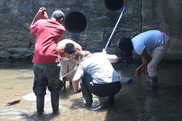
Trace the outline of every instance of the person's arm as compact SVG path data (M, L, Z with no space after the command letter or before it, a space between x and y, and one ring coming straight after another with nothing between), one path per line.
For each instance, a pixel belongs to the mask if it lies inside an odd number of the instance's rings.
M48 16L45 10L47 10L43 7L41 7L38 11L33 20L31 24L32 27L41 17L44 19L48 19Z
M106 55L108 59L111 63L115 63L119 61L119 57L113 54L111 55L112 54L108 54Z
M79 81L81 80L82 76L80 73L76 73L73 78L72 81L72 83L73 89L75 93L79 93L81 91L79 85Z
M104 54L106 54L106 56L111 63L115 63L119 61L119 57L117 55L111 54L107 54L106 50L104 48L102 52Z
M146 70L148 64L151 60L151 57L146 50L144 50L141 55L142 60L142 64L135 70L135 75L137 76L141 75L142 70L143 71L147 71ZM147 73L148 72L146 72L146 73Z

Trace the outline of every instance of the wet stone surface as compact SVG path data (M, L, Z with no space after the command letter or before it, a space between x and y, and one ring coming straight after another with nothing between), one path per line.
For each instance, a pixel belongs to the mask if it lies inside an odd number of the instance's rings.
M41 116L36 115L35 100L29 101L22 98L24 96L32 93L33 75L32 65L26 65L20 68L17 66L10 68L0 68L0 93L1 91L0 100L0 120L3 121L61 121L100 121L181 121L182 117L182 96L181 98L182 90L182 82L181 78L182 72L182 63L161 63L158 69L159 76L158 91L155 93L150 93L147 88L147 83L144 76L138 78L133 75L134 70L137 66L137 64L129 65L128 66L120 63L114 65L115 68L121 76L131 77L133 81L131 83L123 85L121 90L116 97L115 105L99 111L92 111L82 106L82 97L81 93L77 94L74 94L72 89L67 82L67 93L60 93L60 106L59 104L60 113L59 115L53 116L49 94L45 103L45 113ZM7 106L5 105L9 102L14 102L14 104ZM95 95L93 99L96 99ZM19 102L16 100L20 100Z

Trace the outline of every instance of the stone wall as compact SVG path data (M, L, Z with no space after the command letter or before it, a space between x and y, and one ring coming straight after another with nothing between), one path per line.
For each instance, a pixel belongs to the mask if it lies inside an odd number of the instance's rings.
M32 59L34 45L35 41L35 37L31 35L29 31L29 27L35 15L40 7L44 6L49 16L51 16L52 12L57 9L61 9L65 14L67 19L74 14L74 21L70 21L73 19L68 19L67 20L67 24L65 21L66 32L63 38L69 38L74 40L81 44L83 48L89 50L93 52L97 51L101 51L105 46L118 19L122 9L120 5L122 3L112 4L113 0L28 0L1 0L0 5L0 48L0 57L1 61L5 60L22 59ZM131 37L143 31L151 29L159 29L165 31L169 35L172 40L171 44L171 48L168 53L168 58L179 59L182 55L182 51L179 51L182 45L181 41L182 37L180 34L182 27L181 19L182 5L182 0L125 0L123 4L126 8L126 10L123 15L119 23L108 47L107 48L108 53L113 53L119 55L119 52L117 46L118 42L121 37ZM80 28L69 28L74 26Z
M182 29L182 15L181 17L182 9L182 0L142 0L142 7L141 5L142 11L142 30L144 31L150 29L158 29L163 31L169 35L171 41L171 45L167 55L166 58L170 59L181 60L182 58L182 53L181 49L182 45L182 33L181 35Z

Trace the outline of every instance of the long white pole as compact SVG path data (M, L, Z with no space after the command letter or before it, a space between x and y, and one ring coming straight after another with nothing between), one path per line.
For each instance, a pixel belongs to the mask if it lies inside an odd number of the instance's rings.
M119 22L126 8L127 7L123 7L123 8L117 22L110 36L104 49L106 50L107 47L114 33Z

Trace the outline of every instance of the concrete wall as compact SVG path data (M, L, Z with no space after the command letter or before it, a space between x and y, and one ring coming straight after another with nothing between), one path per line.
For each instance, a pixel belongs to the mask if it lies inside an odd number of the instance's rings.
M33 52L35 37L31 36L29 31L29 27L36 13L41 6L45 6L47 10L48 15L51 16L52 12L57 9L61 9L65 13L66 17L75 12L81 13L86 20L85 24L83 19L75 18L75 22L70 24L86 27L81 31L70 31L69 26L65 25L67 30L63 38L70 38L76 41L82 45L84 49L92 51L100 51L104 48L113 29L117 21L122 9L119 5L120 3L116 5L111 3L114 1L112 0L29 0L1 0L0 3L0 45L0 61L8 60L23 59L27 59L31 60ZM171 40L171 47L166 58L177 60L182 59L182 51L180 51L182 46L182 35L180 34L182 29L181 15L182 11L182 0L125 0L123 6L125 6L126 10L122 17L107 49L108 53L113 53L119 55L119 51L117 47L118 42L121 37L126 37L133 36L143 31L151 29L157 29L161 30L165 32L170 36ZM114 5L112 6L107 6L109 5ZM107 5L108 2L111 2ZM116 7L120 7L119 9Z
M182 33L182 14L181 16L182 10L182 0L142 0L141 6L142 22L142 31L144 31L150 29L157 29L161 30L165 32L169 35L171 41L171 45L167 55L166 58L170 59L174 59L181 60L182 58Z

